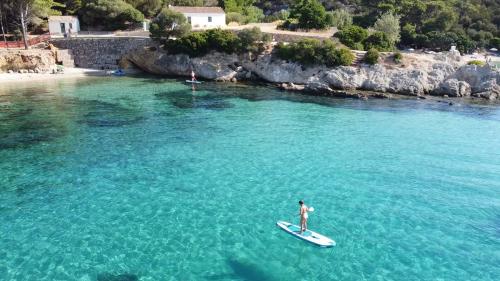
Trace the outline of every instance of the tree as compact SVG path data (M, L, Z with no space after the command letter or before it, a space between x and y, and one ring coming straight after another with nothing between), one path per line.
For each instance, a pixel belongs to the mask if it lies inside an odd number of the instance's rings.
M125 1L144 14L144 15L149 17L157 15L163 5L165 1L163 0L125 0ZM180 4L174 3L172 2L179 2L177 1L166 1L170 4L178 5ZM186 5L179 5L181 6L188 6L187 3Z
M264 17L264 15L263 10L254 6L249 6L251 7L245 7L243 10L243 14L245 17L245 23L261 22Z
M390 51L394 49L394 45L393 43L385 33L378 31L377 31L365 39L363 43L364 45L365 50L376 49L380 51Z
M84 23L89 26L98 26L100 25L106 28L115 29L126 28L132 24L142 22L145 16L131 5L121 0L86 0L88 1L79 13L81 16Z
M150 37L158 41L162 41L174 37L178 38L183 36L189 33L191 29L191 25L187 21L186 17L182 14L174 11L167 8L164 8L157 17L152 20L150 27Z
M223 0L223 6L226 13L230 12L243 13L245 8L250 7L255 3L255 0Z
M361 43L368 37L368 31L360 26L353 25L348 27L341 30L335 34L335 37L339 38L340 42L352 49L363 50L363 47Z
M328 21L325 9L321 3L317 0L301 0L292 7L290 15L291 18L296 18L298 21L298 27L308 30L311 29L325 29L328 25Z
M248 28L244 29L238 33L238 37L240 42L240 47L241 51L246 52L251 52L255 53L260 50L259 45L262 42L269 42L271 38L270 38L269 34L265 34L261 32L260 28L256 27Z
M408 46L414 44L417 33L416 32L416 26L410 23L406 23L403 27L401 31L401 44Z
M332 25L336 27L338 28L336 29L342 30L342 29L352 25L353 21L352 15L346 10L344 9L338 9L332 12Z
M73 14L73 15L78 13L77 12L81 9L83 5L81 0L69 0L65 1L65 9L66 13Z
M1 4L3 9L8 12L7 15L7 22L10 22L14 26L18 28L22 36L25 47L25 49L29 49L28 38L28 27L32 25L38 25L42 23L41 18L47 18L48 16L61 13L53 9L56 6L62 7L63 5L52 0L3 0Z
M380 16L375 23L373 28L377 31L384 33L393 46L400 41L400 17L395 15L391 11Z

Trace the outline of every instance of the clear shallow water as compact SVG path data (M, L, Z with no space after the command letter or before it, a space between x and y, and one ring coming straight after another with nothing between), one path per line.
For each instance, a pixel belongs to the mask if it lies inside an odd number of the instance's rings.
M498 280L500 257L500 107L491 106L449 105L432 101L338 100L287 94L268 88L206 83L194 94L188 86L172 81L147 78L103 78L57 82L41 85L0 85L0 276L6 280L108 280L113 275L127 274L129 280L210 280ZM275 221L296 219L299 198L314 208L309 224L312 229L335 239L338 245L332 249L320 249L292 237L275 227Z

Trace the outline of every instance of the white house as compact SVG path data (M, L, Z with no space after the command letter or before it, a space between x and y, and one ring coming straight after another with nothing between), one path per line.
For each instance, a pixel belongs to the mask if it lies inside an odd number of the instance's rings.
M62 35L70 33L78 33L80 30L80 26L78 18L74 16L50 16L48 20L49 24L49 33L52 35Z
M200 7L178 6L170 6L169 8L174 11L184 14L184 15L193 28L213 28L226 26L226 19L224 10L220 7Z

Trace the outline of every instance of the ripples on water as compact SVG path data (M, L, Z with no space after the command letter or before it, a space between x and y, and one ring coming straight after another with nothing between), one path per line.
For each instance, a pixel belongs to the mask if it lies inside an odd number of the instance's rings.
M344 100L287 93L266 87L221 83L204 83L196 91L173 80L138 78L103 78L32 85L0 85L0 275L7 280L403 280L496 280L499 275L500 253L500 113L498 105L486 103L475 104L453 99L453 106L434 100ZM310 227L336 239L338 246L328 250L314 248L279 231L274 225L276 219L294 220L299 198L316 208L310 219Z

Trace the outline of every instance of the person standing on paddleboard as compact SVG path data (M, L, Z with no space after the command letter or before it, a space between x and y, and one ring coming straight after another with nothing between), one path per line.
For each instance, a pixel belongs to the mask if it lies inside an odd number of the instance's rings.
M306 206L302 200L299 201L300 208L299 213L300 211L300 229L301 227L300 234L307 230L308 211L308 207Z
M195 73L192 69L191 74L192 79L193 83L195 80L196 82Z

